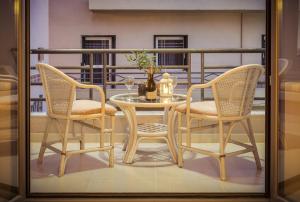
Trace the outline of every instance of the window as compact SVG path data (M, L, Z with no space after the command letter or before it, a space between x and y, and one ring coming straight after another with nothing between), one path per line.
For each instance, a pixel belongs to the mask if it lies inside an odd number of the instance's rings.
M188 39L187 35L155 35L154 38L154 47L157 48L188 48ZM185 54L177 53L158 53L157 56L157 61L158 65L185 65L186 63L186 59Z
M82 48L87 49L110 49L115 48L115 36L104 36L99 35L95 36L82 36ZM93 74L93 83L96 84L103 84L103 58L104 54L94 54L93 61L93 67L94 65ZM90 82L90 70L88 69L82 69L81 72L81 82ZM89 55L87 54L83 54L82 57L82 66L90 64L89 59ZM115 56L116 55L112 54L111 55L107 55L107 65L112 64L114 65L115 61ZM111 79L114 80L114 78Z

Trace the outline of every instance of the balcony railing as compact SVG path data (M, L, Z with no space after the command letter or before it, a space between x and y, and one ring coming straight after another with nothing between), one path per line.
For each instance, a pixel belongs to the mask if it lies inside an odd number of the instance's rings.
M125 75L132 74L136 75L136 79L142 79L144 73L135 66L126 65L108 64L107 59L109 55L124 54L129 54L133 52L144 51L154 54L161 53L180 53L185 55L186 61L185 65L162 66L162 68L172 74L177 74L178 78L178 84L188 87L195 83L204 83L221 74L226 70L237 67L232 65L225 65L211 66L205 65L205 56L208 54L217 54L241 53L239 54L248 53L256 53L265 54L265 49L261 48L255 49L245 49L239 48L235 49L32 49L30 54L38 54L40 59L43 54L89 54L89 65L79 66L56 66L56 68L63 70L69 70L65 72L75 79L81 78L82 72L83 69L89 70L88 84L94 84L94 74L95 66L93 63L95 54L101 54L103 64L101 68L103 70L102 77L102 86L106 95L108 90L124 84ZM193 72L192 69L192 55L200 56L199 68L193 67ZM200 100L209 99L209 97L205 96L205 92L202 88L200 95ZM31 102L40 102L45 101L45 98L38 97L40 98L31 98ZM33 79L32 86L41 84L37 79ZM264 87L264 81L259 81L259 87ZM91 100L93 97L93 91L89 91L89 96ZM259 97L255 97L256 100L261 100L265 98L261 96ZM157 73L156 79L159 80L161 75ZM263 65L265 61L261 61ZM35 67L31 67L31 69L35 69ZM194 70L198 68L198 72Z

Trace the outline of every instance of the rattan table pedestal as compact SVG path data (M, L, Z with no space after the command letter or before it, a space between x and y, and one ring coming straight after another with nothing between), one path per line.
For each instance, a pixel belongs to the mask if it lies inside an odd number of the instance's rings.
M125 153L123 159L124 163L133 163L134 156L136 152L138 144L141 140L146 139L160 139L164 140L167 144L171 154L174 162L177 163L177 147L175 141L174 134L174 124L176 116L175 111L176 106L186 102L186 96L184 95L175 94L169 98L159 98L153 101L148 101L140 97L136 94L120 94L111 97L110 100L113 103L119 106L122 111L127 119L129 126L129 134L124 146ZM138 124L137 120L136 111L136 107L143 108L161 108L165 110L165 123L148 123Z

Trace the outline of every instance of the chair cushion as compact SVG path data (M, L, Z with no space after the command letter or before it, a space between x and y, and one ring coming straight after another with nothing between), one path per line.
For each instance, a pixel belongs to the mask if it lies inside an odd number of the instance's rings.
M18 103L18 95L15 94L13 95L0 96L0 105L5 105L3 106L7 105L5 106L10 105L14 105Z
M293 92L300 92L300 82L282 82L280 87L281 89L281 90Z
M216 116L217 115L217 111L216 106L214 101L200 101L198 102L192 102L190 105L190 111L191 113L204 114ZM186 104L182 104L176 107L176 111L183 113L186 113Z
M16 110L15 111L18 109L18 95L1 96L0 94L0 109L1 113L4 111ZM0 114L1 117L3 114Z
M85 115L96 114L101 113L101 107L102 109L101 102L100 102L92 100L77 100L73 102L72 113L72 115ZM118 110L114 107L108 104L105 104L105 113L108 115L114 115L117 111Z
M0 84L0 91L9 91L17 88L17 85L16 84L11 82L12 81L1 81Z

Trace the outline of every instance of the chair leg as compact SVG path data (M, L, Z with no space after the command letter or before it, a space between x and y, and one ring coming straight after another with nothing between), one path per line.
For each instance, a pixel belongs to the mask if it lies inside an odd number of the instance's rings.
M220 146L219 151L220 155L219 160L219 164L220 176L221 180L226 180L226 173L225 156L225 148L224 133L223 122L221 121L219 121L219 142Z
M61 158L60 161L59 176L63 176L64 174L66 161L67 159L66 160L67 145L67 141L69 129L70 121L68 118L66 121L66 125L64 135L62 139L63 139L62 144Z
M115 115L111 116L111 129L110 140L110 144L111 148L109 154L109 167L114 167L114 142L115 130L114 132L115 128L115 116L113 116Z
M182 129L181 131L182 123L182 113L179 112L178 115L178 165L179 167L183 167L183 156L182 141Z
M84 150L85 148L85 138L83 130L83 124L80 124L80 134L81 132L80 141L80 150Z
M191 129L190 131L191 125L191 121L187 115L186 118L187 119L186 122L187 122L186 129L186 143L187 147L191 147Z
M48 133L49 126L52 121L52 120L53 119L49 118L48 117L45 130L42 141L39 153L38 161L37 161L40 165L43 161L43 159L46 148L47 143Z
M104 134L105 127L104 129L105 125L105 118L104 116L100 118L100 148L103 148L104 147L104 143L105 135L104 137L105 133Z
M256 163L257 169L260 169L258 170L262 169L262 168L259 156L257 149L256 143L255 141L254 134L250 118L247 118L247 123L249 131L249 134L248 132L249 139L253 147L254 148L253 153Z

